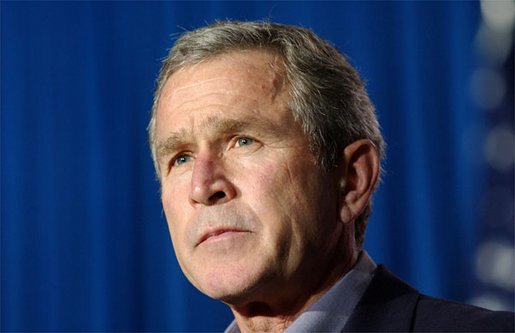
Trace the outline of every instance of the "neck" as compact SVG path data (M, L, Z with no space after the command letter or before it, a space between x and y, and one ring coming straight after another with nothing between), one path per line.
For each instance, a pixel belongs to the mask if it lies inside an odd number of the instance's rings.
M335 252L332 257L327 263L328 268L325 271L319 270L320 274L317 280L314 280L311 285L301 284L297 281L290 282L290 285L295 287L296 294L287 296L281 294L281 290L273 290L271 295L260 297L261 300L255 300L244 303L230 305L232 311L234 315L239 328L242 333L259 332L282 332L288 328L301 314L317 301L349 271L357 261L358 251L354 249L345 248ZM317 270L313 270L307 273L312 275Z

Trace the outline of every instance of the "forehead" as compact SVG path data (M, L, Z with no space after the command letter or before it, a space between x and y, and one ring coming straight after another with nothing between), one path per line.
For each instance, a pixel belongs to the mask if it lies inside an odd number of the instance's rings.
M233 118L244 118L249 115L254 118L265 117L274 122L284 120L283 117L291 117L291 113L287 108L288 96L283 63L281 57L270 52L253 50L251 51L240 51L222 55L200 63L187 66L174 73L167 81L163 87L157 108L157 136L164 135L174 126L184 126L183 121L194 122L200 118L206 118L214 115Z
M246 91L247 95L253 94L268 95L274 95L280 92L284 88L285 82L283 61L281 57L270 52L255 50L249 50L245 51L239 51L221 55L199 63L183 67L172 75L167 81L161 94L160 99L171 99L172 103L175 99L187 97L193 92L198 92L198 89L210 90L217 87L219 91L228 90L234 92L238 92L242 87L247 88L254 88L250 91Z

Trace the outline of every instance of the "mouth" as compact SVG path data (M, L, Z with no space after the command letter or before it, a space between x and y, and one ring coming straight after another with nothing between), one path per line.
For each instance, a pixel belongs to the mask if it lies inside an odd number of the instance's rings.
M199 241L198 240L197 246L209 240L222 239L222 238L232 236L238 234L247 233L250 231L240 230L242 229L228 228L219 228L221 229L210 230L203 234Z

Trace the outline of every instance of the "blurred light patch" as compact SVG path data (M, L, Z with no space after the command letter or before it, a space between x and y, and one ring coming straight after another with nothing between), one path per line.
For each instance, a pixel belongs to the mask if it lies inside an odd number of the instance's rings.
M515 2L512 0L503 1L481 0L481 11L484 21L495 30L500 31L506 31L510 30L513 26L515 19Z
M472 98L478 107L485 109L495 109L500 105L506 93L506 85L501 75L497 72L493 70L485 68L476 69L472 77L470 83L470 89Z
M467 303L474 305L492 310L498 311L505 310L511 310L509 303L497 295L490 293L486 293L468 300Z
M513 291L515 288L515 252L512 244L507 243L495 240L488 240L481 244L478 250L476 260L476 274L479 279L484 282L509 291Z
M484 155L490 166L500 172L507 172L513 170L514 158L514 151L515 147L513 130L506 124L502 124L492 129L491 129L487 136L484 146Z
M513 37L512 30L500 31L493 30L489 25L482 23L480 28L476 36L475 45L477 49L487 62L495 66L500 66L506 61L512 49L513 43Z
M515 13L515 0L480 0L480 7L482 20L477 32L475 42L476 50L481 60L481 66L471 75L469 85L471 97L476 106L485 110L483 126L483 140L474 147L482 157L476 160L480 163L484 163L485 177L485 184L479 187L481 198L478 214L482 236L476 251L475 264L475 272L479 283L474 297L468 300L472 304L494 310L514 310L515 272L514 217L515 213L514 188L515 143L513 117L513 57Z

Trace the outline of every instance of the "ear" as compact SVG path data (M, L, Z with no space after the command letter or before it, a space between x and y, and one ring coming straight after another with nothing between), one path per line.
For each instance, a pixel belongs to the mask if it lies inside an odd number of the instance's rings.
M354 142L346 147L343 152L342 166L340 172L340 217L343 223L348 223L354 221L363 211L367 206L373 193L379 177L380 168L378 152L372 142L366 139L362 139Z

